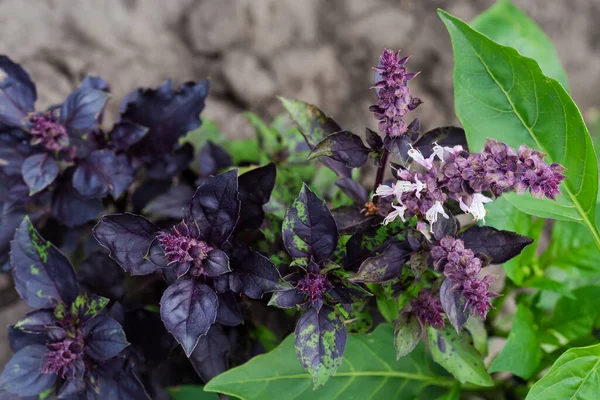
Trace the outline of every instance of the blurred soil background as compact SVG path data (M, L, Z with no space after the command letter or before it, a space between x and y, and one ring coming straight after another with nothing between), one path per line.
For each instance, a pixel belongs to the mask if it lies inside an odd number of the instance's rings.
M178 82L210 78L212 87L203 118L216 121L229 138L251 137L254 132L240 112L247 109L268 118L284 111L274 96L281 95L314 103L333 116L346 129L362 135L365 125L376 129L376 124L367 109L374 99L374 93L368 89L372 82L372 70L383 47L402 50L404 55L413 54L408 68L422 73L411 85L412 93L426 102L416 112L424 129L457 123L453 110L452 71L453 61L450 39L436 13L438 7L467 20L492 5L492 0L104 0L0 0L0 51L25 67L37 84L39 109L62 101L86 73L102 76L110 82L113 94L110 115L114 118L120 98L135 87L153 87L169 77ZM517 5L538 22L554 43L569 77L572 95L587 119L595 118L595 107L600 104L600 0L513 0ZM0 327L14 323L28 308L21 302L13 302L0 308ZM0 366L10 357L4 329L0 329ZM6 276L0 276L0 288L9 285Z

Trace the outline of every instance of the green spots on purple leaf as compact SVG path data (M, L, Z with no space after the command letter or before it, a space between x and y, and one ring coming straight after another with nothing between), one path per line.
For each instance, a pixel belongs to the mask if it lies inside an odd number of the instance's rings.
M333 375L341 363L347 340L347 333L342 316L329 306L324 306L318 311L313 308L308 309L302 316L296 325L295 336L295 342L296 354L303 367L308 370L312 378L314 387L322 385Z

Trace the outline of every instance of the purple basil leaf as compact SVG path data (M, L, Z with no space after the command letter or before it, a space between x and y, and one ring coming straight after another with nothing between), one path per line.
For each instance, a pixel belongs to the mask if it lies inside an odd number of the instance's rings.
M109 302L109 299L93 294L82 292L77 297L70 307L70 312L73 317L76 317L81 324L85 323L97 315L106 307Z
M188 167L193 158L194 149L188 142L171 153L164 154L160 157L153 160L147 167L148 174L151 178L159 180L164 179L171 179L173 176L178 175Z
M342 131L341 127L330 117L314 105L297 100L291 100L280 97L280 100L303 135L307 143L311 149L313 148L328 135L334 133ZM339 177L351 177L351 169L341 163L328 158L322 161L328 167L338 174Z
M85 340L85 353L94 360L102 362L110 359L116 356L129 345L125 337L125 334L120 324L115 320L109 317L102 315L98 315L85 323L82 330Z
M100 90L106 92L111 92L108 82L101 77L97 76L86 75L79 85L79 88L86 88Z
M231 267L233 271L231 276L236 277L240 280L241 285L241 289L249 298L259 299L265 294L283 288L279 272L273 263L266 257L245 247L237 247L230 252Z
M135 123L149 128L148 134L135 146L135 153L146 157L168 153L175 147L180 137L197 128L201 125L200 114L204 107L209 87L208 81L203 81L198 83L190 82L182 84L177 89L173 89L171 81L167 80L155 89L140 89L126 96L122 109L121 120Z
M328 274L328 278L333 286L329 293L332 297L334 301L344 304L351 304L359 302L365 299L366 297L371 296L371 293L367 291L359 285L348 281L345 271L338 269L332 271Z
M341 364L347 341L347 332L342 316L329 306L325 305L318 311L310 307L298 320L295 331L295 342L296 354L303 368L307 369L311 375L315 387L322 385L333 375Z
M97 384L97 389L92 392L88 389L88 398L126 400L150 400L150 399L139 379L137 377L130 362L123 357L115 357L117 358L104 363L97 370L96 380Z
M110 252L109 256L119 264L124 270L133 275L145 275L154 272L158 267L150 261L145 258L151 243L159 229L153 223L140 216L128 213L122 214L105 215L93 229L94 236L98 242Z
M262 224L265 216L263 207L269 200L273 189L275 185L276 175L276 168L274 164L270 163L265 166L257 168L240 175L238 179L239 187L239 196L241 204L240 218L237 225L237 230L248 229L258 229Z
M485 226L472 226L460 234L458 238L464 241L465 248L469 248L476 253L481 253L489 257L491 263L497 264L501 264L520 254L523 249L528 245L533 243L533 239L510 231L498 230L494 228Z
M428 264L429 254L429 250L423 250L415 252L411 255L410 260L410 266L415 278L419 278L421 274L425 272L429 266Z
M304 183L302 188L294 203L287 210L283 224L282 231L283 241L287 251L294 258L313 257L317 263L325 261L332 255L336 248L338 240L337 226L334 219L325 202L312 192Z
M82 225L90 221L95 219L101 215L103 211L102 200L95 198L87 198L83 196L76 190L72 187L72 178L68 173L66 176L59 178L57 186L53 193L52 208L52 215L60 222L69 227L74 227Z
M411 143L408 138L404 136L396 137L386 136L384 139L384 146L397 161L399 161L402 166L408 166L412 160L408 155L408 152L411 148Z
M84 87L76 90L69 95L61 107L60 116L60 121L68 130L69 134L81 137L88 132L97 128L99 122L99 118L109 97L108 93L88 87Z
M20 65L13 62L6 56L0 56L0 123L14 127L21 127L23 119L34 110L34 104L37 97L35 86L29 75Z
M102 252L97 251L90 254L79 266L77 275L81 284L91 289L92 292L114 300L121 300L125 295L125 291L124 280L125 274L122 268L106 254Z
M28 157L22 164L22 173L23 179L29 188L30 196L46 188L55 180L59 173L59 167L54 158L49 153L40 153Z
M77 166L73 175L73 186L81 194L86 197L104 197L110 194L116 199L130 186L134 179L135 171L129 162L128 157L122 154L117 156L112 150L95 150L88 155L84 161Z
M171 355L173 349L177 344L174 338L166 329L160 317L160 314L143 308L139 308L126 313L123 322L123 326L126 333L127 340L131 343L131 348L135 351L141 351L145 358L147 365L152 365L163 362ZM151 336L147 332L152 332Z
M47 339L46 335L35 333L27 333L23 331L12 326L8 326L8 341L11 351L15 353L27 346L39 344L41 345L45 345L48 339Z
M228 355L230 351L230 344L228 339L220 325L213 325L206 336L201 337L196 348L191 355L189 359L196 372L205 383L228 369Z
M84 381L85 369L86 369L84 360L80 358L80 359L75 360L73 367L72 365L73 372L73 376L67 375L65 380L60 387L57 394L57 398L62 399L67 399L72 398L72 396L82 395L86 388L88 384Z
M0 388L8 392L24 396L31 396L39 394L54 386L58 376L55 374L42 374L41 368L47 349L41 345L31 345L25 347L17 352L8 362L5 366L0 379Z
M60 388L57 394L57 398L62 399L69 399L77 396L78 395L83 395L86 389L87 385L83 378L85 371L85 365L83 360L77 360L75 368L75 376L73 377L67 376L65 381Z
M339 162L349 168L360 168L365 164L369 156L371 150L364 145L360 137L348 131L341 131L327 136L314 147L308 157L309 160L318 157L327 157Z
M16 290L24 301L32 308L52 308L57 301L69 304L75 300L79 289L74 270L68 259L52 244L41 237L30 221L29 217L25 217L18 229L11 244L10 261Z
M226 253L218 249L213 249L207 254L207 258L203 261L202 265L204 269L204 273L208 276L212 277L216 277L231 271L229 264L229 259Z
M446 127L440 127L429 131L419 138L414 145L416 147L421 151L424 157L429 157L432 153L436 142L438 146L446 147L453 147L457 145L462 146L464 150L468 150L468 147L464 130L462 128L451 126Z
M18 228L26 214L22 210L15 211L7 213L3 213L0 211L0 263L6 262L8 269L2 272L10 272L10 266L8 262L8 255L11 241L17 228ZM0 204L0 209L1 211L1 202Z
M171 187L166 193L160 194L150 201L145 207L143 211L144 214L149 214L156 217L171 218L180 220L184 218L189 207L189 200L194 196L194 189L187 185L183 184L179 184Z
M412 352L419 342L423 328L414 313L404 312L403 311L395 322L394 343L397 359L407 355Z
M217 314L216 323L221 324L227 326L236 326L242 324L244 321L243 316L239 308L236 300L236 296L232 292L228 291L218 295L219 300L219 304Z
M218 307L218 298L216 294L210 287L195 280L179 280L165 290L160 303L160 311L161 317L167 329L183 347L185 353L189 357L196 346L200 337L206 334L216 319Z
M2 162L0 166L0 171L1 171L8 176L22 175L22 165L25 159L30 156L33 150L29 140L30 138L29 134L19 129L0 129L0 158Z
M438 218L436 222L433 223L433 235L436 240L440 240L446 236L450 236L454 237L456 235L458 228L458 223L454 215L446 209L445 210L449 217L450 218Z
M466 323L469 316L468 314L468 310L465 310L465 300L459 290L453 290L454 285L449 279L445 279L440 288L440 294L439 294L442 307L453 327L459 332L462 326Z
M110 141L116 150L126 151L133 145L139 142L148 132L148 128L128 121L122 121L115 124L109 134Z
M268 304L274 306L281 308L293 308L305 303L307 299L307 295L294 287L285 289L274 292Z
M151 242L146 255L145 254L145 258L151 262L157 267L164 268L168 266L168 260L165 254L164 248L156 236ZM177 271L177 277L184 275L188 271L190 267L190 263L178 263L174 265L178 271Z
M231 156L219 146L208 140L200 150L196 158L198 167L199 177L204 178L216 174L222 169L227 168L233 165Z
M200 239L206 241L211 244L220 245L228 240L235 227L239 217L240 207L240 202L238 198L238 187L237 170L233 170L217 175L206 178L197 189L190 204L190 215L196 221L201 235Z
M342 178L336 181L336 185L341 188L341 190L357 204L363 206L368 200L368 191L362 185L351 178L347 177L346 178Z
M52 310L38 309L29 312L14 325L14 328L23 332L35 334L44 334L48 327L57 325L56 319Z
M380 254L376 256L368 258L361 264L359 270L351 279L352 281L366 283L380 283L397 278L401 275L401 271L404 265L411 255L412 251L407 241L396 243L392 243Z
M363 230L368 227L374 226L380 222L380 218L376 216L367 216L362 213L360 207L356 205L346 205L331 210L331 211L336 223L339 235L355 234Z
M371 148L372 149L378 151L382 149L383 147L383 140L380 135L376 132L366 127L366 131L365 135L367 142L367 143Z

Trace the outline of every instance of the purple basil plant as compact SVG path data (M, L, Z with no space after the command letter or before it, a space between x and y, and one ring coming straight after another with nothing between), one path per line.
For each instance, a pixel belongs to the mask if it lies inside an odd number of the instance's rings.
M25 303L33 309L8 330L11 347L15 353L0 376L0 389L21 396L56 396L61 399L92 399L126 395L135 399L149 398L134 372L134 365L126 351L129 344L119 322L107 315L106 309L109 299L81 291L73 267L65 256L53 245L40 236L29 219L25 218L18 229L11 244L11 266L16 289Z
M104 216L94 229L94 235L100 244L110 250L110 256L130 274L139 275L161 272L168 284L160 302L160 315L167 329L183 347L186 355L194 361L198 357L193 354L200 342L215 324L233 326L243 323L243 319L235 300L242 293L251 298L260 298L265 294L281 287L280 277L277 270L269 259L245 246L237 245L233 235L236 229L253 226L252 216L260 218L263 203L268 199L274 180L274 168L268 165L240 176L238 181L237 171L233 170L206 178L198 188L192 198L184 220L168 229L161 229L143 217L131 214L117 214ZM252 190L254 197L242 205L239 198L249 198ZM244 218L239 217L241 210L246 213ZM265 192L259 193L261 182Z
M274 293L269 304L283 308L298 307L304 311L295 327L295 344L297 356L304 368L310 372L315 386L321 385L333 374L341 363L347 340L347 332L344 322L345 313L344 306L348 307L370 295L364 288L348 280L348 273L331 259L338 245L338 231L334 218L324 202L304 184L298 197L286 213L282 228L284 246L293 260L291 265L298 268L298 272L294 272L284 277L286 287ZM329 340L323 340L327 335L334 338Z
M150 179L168 179L184 170L194 156L190 145L179 146L178 139L186 133L200 126L200 116L208 90L208 81L185 83L175 90L170 81L165 81L156 89L138 89L128 94L122 101L118 120L111 129L103 130L102 117L111 92L109 86L102 78L87 76L63 103L41 111L34 108L37 95L35 85L26 71L7 57L2 55L0 62L0 171L1 184L0 203L2 207L1 227L8 232L16 228L24 215L30 215L35 222L44 223L49 217L64 226L75 228L99 217L103 209L103 200L109 196L115 201L123 196L132 184L139 169L145 167ZM0 262L5 263L9 236L0 238Z

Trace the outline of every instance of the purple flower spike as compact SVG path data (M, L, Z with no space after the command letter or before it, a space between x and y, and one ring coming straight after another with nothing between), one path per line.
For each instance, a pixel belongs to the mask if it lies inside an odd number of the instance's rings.
M440 300L432 295L428 290L421 290L418 297L412 300L411 303L412 310L421 322L423 324L427 323L435 329L439 329L443 328L445 324L443 315L442 317L443 309Z
M326 277L318 273L312 272L307 272L306 277L298 281L297 289L301 292L307 294L312 305L322 300L323 296L328 290L332 288L331 284L326 278Z
M370 107L370 110L375 114L375 118L379 120L379 129L388 135L393 137L397 137L405 133L409 129L406 123L403 119L408 112L417 108L423 102L417 98L413 98L407 85L409 81L418 75L418 73L407 73L405 65L409 58L407 57L400 59L399 55L400 51L394 52L388 49L384 49L378 66L374 68L376 72L374 85L378 98L377 104Z
M164 248L164 253L168 260L168 264L179 263L188 263L197 262L199 263L207 258L208 254L213 248L202 241L197 239L198 231L190 228L194 222L187 222L184 220L178 225L173 227L169 233L165 232L161 232L158 236L158 240Z
M470 308L471 314L479 316L485 319L488 311L492 306L489 299L499 295L492 292L488 292L490 282L494 279L490 274L480 279L478 276L483 266L483 261L471 249L465 248L463 240L447 237L441 240L439 245L432 248L431 253L434 264L439 268L443 267L444 274L453 284L452 289L460 292L465 300L465 310Z
M32 137L31 143L34 145L41 144L48 150L53 151L61 151L66 149L69 145L69 139L66 128L53 116L49 113L42 114L30 114L29 120L31 124L30 133Z
M465 309L469 307L471 308L471 313L485 319L490 308L493 308L489 299L500 296L496 293L488 292L490 283L493 279L492 275L488 275L481 279L475 277L465 280L462 284L462 294L466 300Z
M540 199L545 196L555 201L557 195L561 193L558 187L565 177L562 173L566 170L562 165L555 163L551 165L546 164L543 160L545 154L531 149L524 145L519 148L518 157L519 164L516 169L516 182L515 189L518 194L523 194L528 188L533 196Z
M81 338L71 339L68 338L56 343L47 344L46 347L49 351L42 366L42 373L46 374L55 373L64 379L69 378L74 378L77 372L78 366L78 361L83 359L83 341Z

